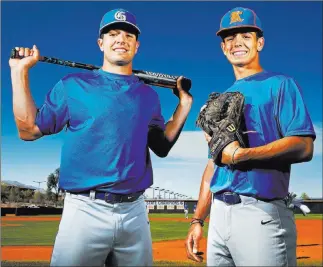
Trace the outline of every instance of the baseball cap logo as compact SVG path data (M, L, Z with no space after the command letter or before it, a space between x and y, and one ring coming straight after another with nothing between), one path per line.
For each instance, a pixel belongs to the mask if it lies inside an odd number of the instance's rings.
M121 21L126 21L126 17L125 12L121 11L117 11L119 12L116 12L114 17L115 17L116 20Z
M231 13L230 18L230 24L237 22L242 22L243 20L242 18L241 20L240 14L241 16L243 12L241 11L235 11Z

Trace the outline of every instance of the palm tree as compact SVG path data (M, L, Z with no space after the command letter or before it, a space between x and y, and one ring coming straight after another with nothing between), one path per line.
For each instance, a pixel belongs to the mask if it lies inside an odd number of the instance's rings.
M49 174L49 176L47 178L47 192L52 192L52 190L54 190L55 202L55 206L57 206L58 199L60 191L58 184L59 180L60 169L58 167L53 173Z

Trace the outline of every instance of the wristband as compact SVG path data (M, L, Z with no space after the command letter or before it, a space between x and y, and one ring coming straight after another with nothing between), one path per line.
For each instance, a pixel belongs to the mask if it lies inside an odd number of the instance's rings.
M194 224L199 223L203 228L204 224L204 220L196 218L193 218L190 224L190 226Z
M236 152L240 147L237 147L233 153L232 156L232 164L235 164L234 160L234 156Z

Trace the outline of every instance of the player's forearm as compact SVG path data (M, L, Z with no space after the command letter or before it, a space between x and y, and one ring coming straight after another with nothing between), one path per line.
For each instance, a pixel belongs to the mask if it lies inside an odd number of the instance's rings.
M13 95L13 111L15 120L19 133L20 137L25 140L32 140L36 138L39 134L35 121L37 110L33 99L30 91L29 84L28 70L12 70L11 74Z
M290 164L308 161L312 160L313 152L313 143L312 138L308 137L298 137L294 136L290 137L287 137L273 142L266 145L252 148L241 148L236 151L234 158L235 163L256 163L260 162L264 163L285 164L285 163Z
M176 142L181 132L190 110L193 101L189 100L188 101L182 102L178 105L171 119L166 123L165 131L161 132L155 131L151 131L149 135L149 146L158 156L162 157L166 157L173 146Z
M188 98L181 99L179 104L176 109L171 119L167 122L165 132L165 136L167 140L170 144L173 144L177 139L183 127L188 115L192 105L192 98L186 97Z
M214 172L214 164L212 160L209 160L207 165L204 171L202 179L200 188L199 197L196 209L193 217L196 218L200 219L205 220L208 215L209 214L212 201L212 194L210 190L210 185Z

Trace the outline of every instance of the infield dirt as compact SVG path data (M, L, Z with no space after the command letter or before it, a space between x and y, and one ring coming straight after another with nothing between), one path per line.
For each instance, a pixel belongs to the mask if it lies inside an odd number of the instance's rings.
M309 220L304 219L300 220L296 220L297 232L298 232L297 249L297 258L299 259L313 261L315 260L322 261L322 220L318 219L313 219ZM52 246L2 246L2 260L11 261L49 261L52 250ZM183 261L187 261L187 259L184 244L185 240L170 240L172 241L154 242L153 245L153 252L154 260ZM60 220L60 218L54 217L53 218L49 217L4 217L0 219L2 222L37 221L47 221ZM150 218L151 221L188 221L183 218ZM206 252L206 238L203 238L200 244L201 251Z

